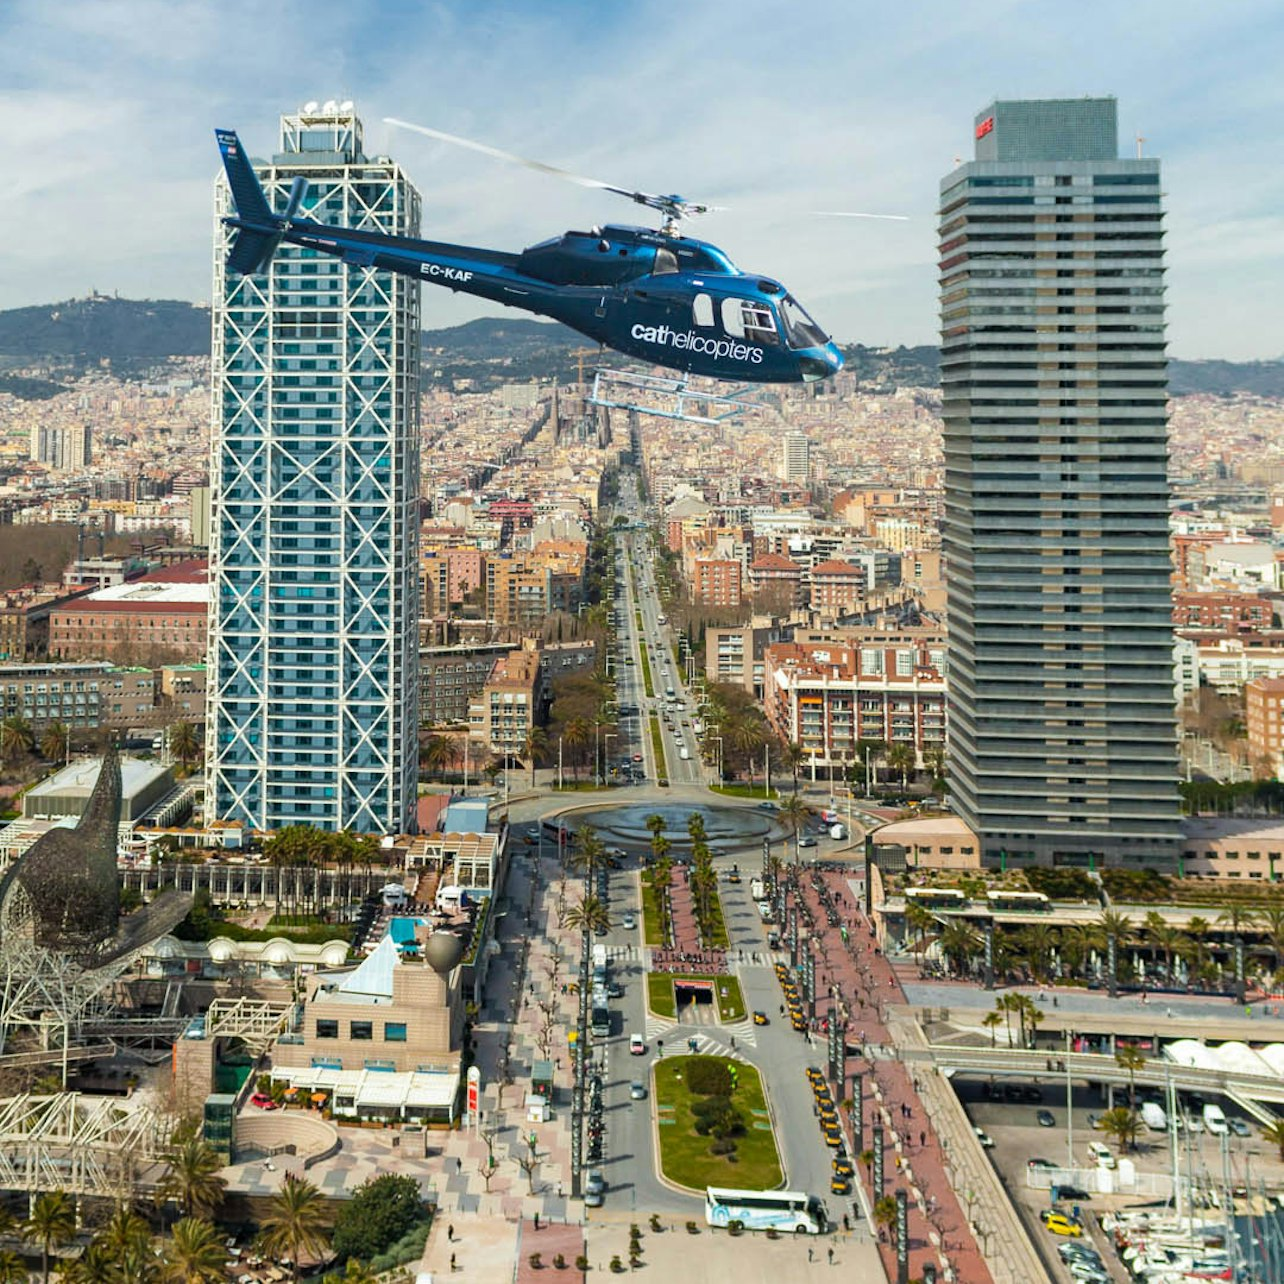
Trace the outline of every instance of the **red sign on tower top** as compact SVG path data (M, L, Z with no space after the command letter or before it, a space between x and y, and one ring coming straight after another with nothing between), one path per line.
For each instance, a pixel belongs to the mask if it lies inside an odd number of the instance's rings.
M975 129L975 138L980 139L993 130L994 126L994 116L989 116L980 122Z

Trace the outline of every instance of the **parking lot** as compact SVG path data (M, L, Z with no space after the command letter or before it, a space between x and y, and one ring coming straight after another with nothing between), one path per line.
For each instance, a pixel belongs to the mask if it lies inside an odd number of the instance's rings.
M1110 1278L1122 1283L1130 1279L1096 1222L1105 1211L1128 1209L1153 1201L1153 1196L1102 1195L1089 1188L1056 1192L1062 1197L1054 1205L1050 1188L1030 1185L1030 1160L1060 1169L1069 1166L1088 1174L1095 1165L1089 1146L1105 1146L1115 1161L1119 1146L1089 1122L1108 1108L1102 1093L1081 1083L1071 1084L1070 1131L1067 1127L1066 1087L1064 1079L1046 1078L1038 1082L990 1084L979 1079L955 1079L954 1086L974 1126L984 1135L982 1143L1048 1265L1049 1277L1065 1281L1092 1279L1083 1269L1075 1276L1057 1256L1057 1247L1071 1240L1093 1243L1099 1249ZM1232 1133L1226 1138L1233 1184L1264 1181L1272 1193L1284 1186L1284 1168L1276 1148L1263 1140L1257 1125L1222 1101L1229 1121L1248 1136ZM1182 1102L1184 1122L1178 1137L1180 1170L1220 1178L1222 1171L1222 1140L1206 1132L1199 1117L1202 1101L1187 1098ZM1167 1176L1172 1171L1171 1135L1143 1128L1127 1158L1141 1175ZM1044 1227L1042 1216L1054 1209L1082 1216L1084 1237L1055 1235ZM1116 1104L1127 1104L1127 1092L1116 1094Z

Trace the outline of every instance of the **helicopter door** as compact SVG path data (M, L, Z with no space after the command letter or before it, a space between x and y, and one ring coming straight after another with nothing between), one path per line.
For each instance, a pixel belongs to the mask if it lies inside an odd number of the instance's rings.
M708 294L700 293L694 296L692 306L694 324L699 327L712 327L714 323L714 310L711 298Z

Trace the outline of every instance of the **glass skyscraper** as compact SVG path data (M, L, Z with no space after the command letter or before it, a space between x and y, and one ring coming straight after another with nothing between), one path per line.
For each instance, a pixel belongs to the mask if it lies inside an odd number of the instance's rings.
M231 232L215 221L210 647L206 815L269 830L295 824L378 833L408 832L413 824L416 791L418 690L417 614L419 286L413 281L282 244L267 276L238 277L224 272ZM272 206L283 210L293 178L304 175L311 184L301 212L316 220L400 235L419 235L420 195L394 162L363 153L362 125L349 104L325 103L282 118L280 152L256 168ZM231 212L226 183L219 178L215 215Z
M950 780L955 810L979 836L984 863L1175 867L1180 842L1169 557L1163 218L1158 160L1118 158L1115 100L997 101L975 117L976 158L942 179L939 222L946 499L943 532L950 648Z

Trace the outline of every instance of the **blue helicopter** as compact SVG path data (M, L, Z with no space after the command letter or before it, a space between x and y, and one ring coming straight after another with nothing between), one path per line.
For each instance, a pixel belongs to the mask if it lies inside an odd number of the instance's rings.
M297 216L307 190L307 179L296 176L283 214L273 212L235 131L215 130L237 216L223 220L237 231L226 266L239 275L265 274L282 241L336 257L355 267L382 269L556 319L604 346L655 365L739 383L791 383L820 381L843 368L843 355L783 285L772 278L741 272L719 247L680 234L679 220L710 209L675 195L651 195L588 179L424 127L391 123L623 196L662 215L659 229L617 225L569 232L513 253L336 227Z

